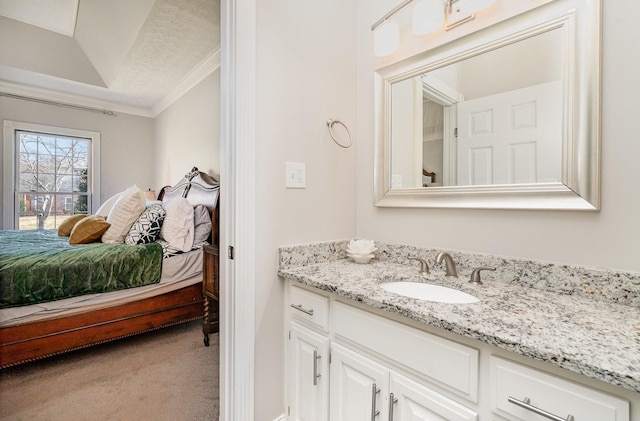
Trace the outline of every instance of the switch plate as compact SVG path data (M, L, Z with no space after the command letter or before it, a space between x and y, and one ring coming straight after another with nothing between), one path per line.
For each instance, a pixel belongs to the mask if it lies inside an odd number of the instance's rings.
M306 169L305 163L285 162L285 171L286 175L285 186L287 188L306 188Z

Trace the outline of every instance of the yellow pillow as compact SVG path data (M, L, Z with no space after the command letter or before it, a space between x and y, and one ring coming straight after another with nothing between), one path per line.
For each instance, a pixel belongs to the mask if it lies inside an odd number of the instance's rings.
M78 222L82 219L88 216L87 214L77 214L68 217L61 223L58 229L58 235L65 237L70 235L73 228L76 224Z
M105 217L100 215L92 215L80 220L73 228L69 240L69 244L85 244L97 241L102 237L102 235L111 225L110 223L106 222Z

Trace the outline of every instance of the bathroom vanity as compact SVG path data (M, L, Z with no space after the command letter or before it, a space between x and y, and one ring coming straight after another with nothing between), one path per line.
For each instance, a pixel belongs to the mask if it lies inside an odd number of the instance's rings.
M279 274L286 280L287 366L287 393L288 419L323 420L572 420L617 421L640 420L640 313L637 307L521 285L498 277L515 271L515 265L486 277L482 285L468 284L470 270L461 263L458 278L446 278L442 267L432 268L432 275L421 276L415 263L398 263L392 247L383 247L375 263L360 265L341 257L339 244L281 249ZM448 304L408 298L383 290L378 284L391 280L424 282L451 287L476 296L481 301L471 304ZM473 265L482 260L483 256L468 256ZM431 251L413 250L429 257Z

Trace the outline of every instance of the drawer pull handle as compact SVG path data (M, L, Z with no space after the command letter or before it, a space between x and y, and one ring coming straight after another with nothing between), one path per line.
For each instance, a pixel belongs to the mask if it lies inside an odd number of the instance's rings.
M526 397L522 400L519 400L510 396L508 398L508 402L514 404L546 418L556 421L575 421L574 416L570 414L565 418L560 417L530 404L530 399Z
M303 308L302 304L291 304L290 306L295 309L300 311L306 314L313 316L314 312L314 310L312 309L307 309Z
M376 387L378 386L374 383L372 386L372 393L371 414L371 421L375 421L375 419L380 413L380 411L376 409L377 394L379 394L381 390Z
M313 366L313 384L315 387L318 383L318 378L322 376L318 372L318 361L321 357L322 356L318 355L318 351L314 349L313 353L313 357L314 361Z
M390 393L389 398L390 403L389 416L389 421L393 421L394 417L394 406L398 401L398 399L394 397L394 393Z

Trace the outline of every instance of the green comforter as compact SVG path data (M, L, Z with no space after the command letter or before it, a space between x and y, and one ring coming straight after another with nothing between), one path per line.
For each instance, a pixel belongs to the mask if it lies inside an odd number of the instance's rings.
M83 245L68 245L68 237L58 237L56 229L43 231L0 231L0 308L32 304L87 294L105 292L146 285L159 282L161 276L162 254L162 247L156 243L140 245L111 244L95 243Z

